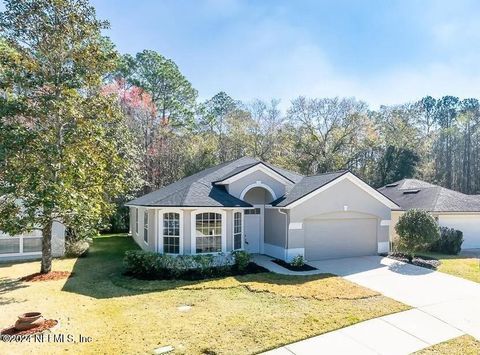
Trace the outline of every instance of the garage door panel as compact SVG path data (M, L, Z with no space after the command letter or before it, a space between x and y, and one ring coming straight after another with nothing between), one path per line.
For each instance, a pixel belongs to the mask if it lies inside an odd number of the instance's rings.
M305 221L305 254L307 260L318 260L330 258L349 257L369 255L377 255L377 219L318 219Z
M439 225L459 230L463 232L463 237L464 241L462 245L462 249L475 248L480 248L480 216L476 215L468 215L458 216L453 215L449 216L439 216Z

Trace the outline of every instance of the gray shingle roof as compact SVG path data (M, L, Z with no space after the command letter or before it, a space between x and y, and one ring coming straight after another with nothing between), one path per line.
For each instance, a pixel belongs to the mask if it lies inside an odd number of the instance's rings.
M281 197L271 204L278 207L284 207L305 196L339 177L344 174L348 172L347 170L335 172L322 174L310 176L304 176L285 196Z
M419 180L413 179L404 179L395 183L379 188L379 191L394 201L404 209L413 209L411 208L424 209L433 212L480 212L480 195L468 195Z
M251 205L229 194L223 186L214 185L213 183L224 179L262 162L256 159L248 157L244 157L239 159L221 164L204 170L173 183L129 202L125 205L152 206L174 206L197 207L251 207ZM263 163L287 178L294 181L302 180L303 176L290 171L271 166L270 164Z

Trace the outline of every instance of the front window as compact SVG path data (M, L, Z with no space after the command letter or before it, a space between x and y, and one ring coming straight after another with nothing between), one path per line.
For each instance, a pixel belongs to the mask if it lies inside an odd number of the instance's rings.
M240 212L235 212L234 215L234 220L233 241L233 248L234 250L241 249L242 245L242 213Z
M144 213L144 242L148 244L148 213L146 210Z
M163 253L179 254L180 244L180 217L179 213L163 213Z
M196 253L206 253L221 252L222 250L221 240L222 228L222 218L221 214L217 213L201 213L196 215Z

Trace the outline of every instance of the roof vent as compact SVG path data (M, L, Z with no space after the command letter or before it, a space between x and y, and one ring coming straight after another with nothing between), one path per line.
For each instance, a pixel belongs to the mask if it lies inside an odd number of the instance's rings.
M404 194L415 194L419 192L420 190L418 189L414 189L416 190L407 190L402 193Z
M387 184L386 186L387 188L391 187L395 187L398 186L398 183L390 183L392 184Z

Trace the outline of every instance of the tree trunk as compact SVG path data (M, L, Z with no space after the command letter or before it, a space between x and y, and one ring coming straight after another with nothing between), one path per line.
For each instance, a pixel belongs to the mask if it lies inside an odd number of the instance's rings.
M46 274L51 271L52 261L52 249L51 245L52 231L52 227L53 221L49 221L42 230L42 254L41 267L40 274Z

